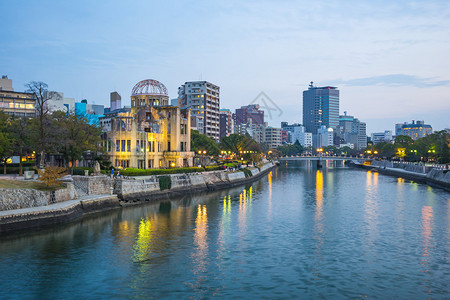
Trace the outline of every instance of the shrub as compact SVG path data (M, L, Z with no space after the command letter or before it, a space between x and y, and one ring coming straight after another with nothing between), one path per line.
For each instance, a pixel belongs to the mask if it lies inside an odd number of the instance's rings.
M65 175L66 169L66 168L59 167L55 166L48 166L44 168L46 169L38 169L39 178L39 181L43 182L49 187L53 187L62 185L62 182L59 181L59 178L63 177Z
M170 189L171 187L171 177L169 176L159 176L158 178L160 189L161 190Z
M73 175L83 175L86 173L83 171L88 170L90 175L91 174L93 173L93 168L87 167L74 167L73 170Z
M244 172L245 176L245 177L249 177L253 176L251 172L248 168L241 168L243 169L239 169Z
M120 170L121 175L126 176L140 176L157 175L168 174L187 173L202 172L206 170L204 168L196 167L187 167L185 168L161 169L141 169L129 168L122 170Z

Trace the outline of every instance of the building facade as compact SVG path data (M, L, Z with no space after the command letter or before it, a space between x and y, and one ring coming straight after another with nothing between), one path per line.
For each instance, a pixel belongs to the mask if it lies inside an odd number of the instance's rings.
M220 131L220 139L234 133L234 121L232 116L232 112L228 109L220 109L220 121L219 119L220 125L219 123Z
M12 115L20 117L36 117L36 101L33 93L17 92L13 90L12 84L12 80L5 75L0 79L0 110L4 112L9 115Z
M190 110L168 105L169 100L167 90L163 84L155 80L143 80L133 88L131 98L131 110L117 109L106 114L100 118L100 124L105 132L102 136L103 144L114 167L147 169L158 168L186 167L192 166L194 153L190 151Z
M348 115L345 111L343 115L339 116L339 125L336 129L335 134L335 145L346 144L353 144L355 149L359 150L367 148L366 123L361 121L353 116Z
M414 122L416 121L412 120L412 123L407 123L405 122L402 126L400 132L401 135L405 135L410 137L414 140L424 137L430 134L432 134L433 130L430 124L425 124L424 121L420 121Z
M391 142L393 138L392 132L391 130L387 130L383 132L372 133L371 136L372 143L375 145L381 142Z
M192 82L187 82L178 88L178 104L182 109L191 109L191 121L192 127L199 131L202 134L204 134L213 138L218 142L220 138L219 112L220 108L220 88L218 86L206 81L194 81Z
M70 98L64 97L64 93L60 92L52 91L48 91L44 93L45 103L46 108L50 113L56 111L62 111L66 113L72 113L72 115L75 111L75 100L74 98Z
M322 87L314 87L312 81L309 86L308 90L303 91L303 124L306 128L306 131L316 134L318 129L322 126L335 129L339 124L339 90L335 87L328 86Z

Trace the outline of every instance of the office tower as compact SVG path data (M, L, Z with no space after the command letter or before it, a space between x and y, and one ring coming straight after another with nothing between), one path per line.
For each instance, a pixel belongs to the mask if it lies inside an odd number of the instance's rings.
M186 109L187 108L191 109L191 127L197 130L201 133L211 137L218 141L220 137L219 115L220 105L220 88L218 86L206 81L195 81L191 82L185 82L185 84L179 87L178 92L179 106Z
M335 87L328 86L322 87L314 87L312 81L309 86L308 90L303 91L303 125L306 127L306 131L316 134L318 129L322 126L335 129L339 124L339 90Z
M342 141L338 144L353 144L355 149L361 150L367 147L366 123L361 121L353 116L347 115L347 112L344 112L344 115L339 116L339 124L336 129L336 140Z
M234 129L234 121L232 117L232 112L228 109L220 109L220 137L221 139L226 136L228 136L233 133Z

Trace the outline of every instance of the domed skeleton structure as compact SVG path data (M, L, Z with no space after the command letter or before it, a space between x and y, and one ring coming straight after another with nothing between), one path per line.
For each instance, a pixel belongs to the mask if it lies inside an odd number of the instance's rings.
M169 98L167 88L160 82L156 80L150 79L139 81L132 89L131 102L132 114L138 113L140 110L151 107L160 106L165 106L169 105Z

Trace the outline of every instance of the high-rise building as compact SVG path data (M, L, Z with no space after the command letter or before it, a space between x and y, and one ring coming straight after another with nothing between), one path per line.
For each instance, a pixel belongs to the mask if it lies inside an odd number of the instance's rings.
M186 108L191 109L191 124L192 128L197 130L201 133L211 137L218 141L220 137L219 115L220 105L220 88L218 86L206 81L194 81L190 82L185 82L185 84L179 87L178 91L179 107L186 109Z
M367 147L366 123L362 122L358 119L352 116L348 115L345 111L343 115L339 116L339 125L336 129L335 133L335 137L336 141L340 141L336 145L343 144L353 144L355 149L361 150Z
M235 120L235 124L246 124L263 125L264 123L264 111L259 109L260 108L259 104L250 104L252 105L242 106L240 107L242 108L236 109L234 118Z
M17 92L13 90L12 84L12 80L5 75L4 74L0 80L0 110L7 114L16 116L21 117L32 117L36 116L36 110L35 108L36 102L34 94L25 92Z
M331 128L335 129L339 124L339 90L335 87L330 86L320 87L314 87L312 81L307 90L303 91L303 124L306 128L306 131L316 134L318 129L322 126L326 126L326 128Z
M117 109L121 109L122 107L121 101L121 97L119 93L115 91L110 93L110 111L113 111Z
M410 137L414 140L424 137L430 134L432 134L433 130L431 126L431 125L423 123L425 122L423 121L416 121L412 120L412 123L406 123L406 122L402 125L400 133L401 135L405 135Z
M228 136L233 133L234 129L234 121L232 117L232 112L228 109L220 109L220 137L221 139L226 136Z

